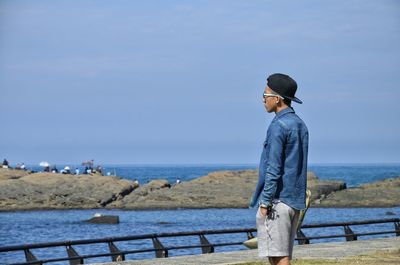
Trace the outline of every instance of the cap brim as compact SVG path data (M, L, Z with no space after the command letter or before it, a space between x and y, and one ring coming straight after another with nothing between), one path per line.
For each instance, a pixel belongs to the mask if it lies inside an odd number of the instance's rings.
M296 97L283 96L286 98L297 103L302 104L303 102L299 99Z

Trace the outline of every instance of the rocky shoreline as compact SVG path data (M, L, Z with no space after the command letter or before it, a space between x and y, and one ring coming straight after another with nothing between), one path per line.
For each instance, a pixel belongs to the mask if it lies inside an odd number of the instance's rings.
M228 171L218 171L196 179L171 186L166 180L154 180L141 186L132 181L116 177L104 176L96 174L90 175L77 175L46 173L31 173L26 171L7 169L0 169L0 211L31 210L62 209L94 209L98 208L115 209L135 209L139 210L150 209L206 208L247 208L258 178L256 170ZM339 181L318 179L313 172L308 172L308 187L312 192L312 200L311 207L392 207L400 205L400 177L363 185L357 188L346 189L346 183Z

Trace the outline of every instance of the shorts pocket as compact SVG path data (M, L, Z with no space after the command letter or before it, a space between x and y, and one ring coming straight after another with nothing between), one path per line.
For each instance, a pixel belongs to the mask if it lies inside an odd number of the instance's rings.
M263 216L261 213L260 209L259 208L256 214L256 223L257 225L264 224L266 219L266 216Z

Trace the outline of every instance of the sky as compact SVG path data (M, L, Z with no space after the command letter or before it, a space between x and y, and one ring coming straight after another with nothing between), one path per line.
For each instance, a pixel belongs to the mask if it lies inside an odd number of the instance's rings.
M0 0L0 159L6 158L13 164L20 162L36 164L43 160L52 163L78 163L91 159L104 164L252 164L258 163L268 126L275 114L267 114L261 100L267 76L273 73L287 73L298 82L297 95L304 103L292 105L296 112L306 123L310 134L309 163L400 163L400 133L400 1L349 0L331 1L235 1L120 1L44 1Z

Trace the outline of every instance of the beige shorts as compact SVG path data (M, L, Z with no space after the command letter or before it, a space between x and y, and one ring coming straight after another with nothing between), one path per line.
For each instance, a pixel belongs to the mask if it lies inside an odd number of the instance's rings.
M273 207L272 211L267 218L260 214L260 209L258 209L256 216L256 220L258 244L258 251L259 257L283 257L288 256L291 260L293 249L294 241L296 234L298 220L300 211L296 210L285 204L279 201L273 203Z

